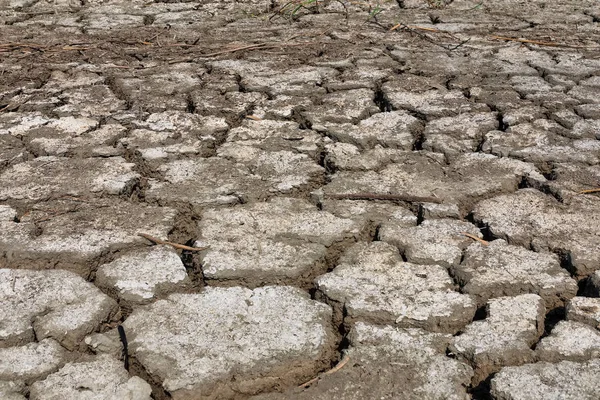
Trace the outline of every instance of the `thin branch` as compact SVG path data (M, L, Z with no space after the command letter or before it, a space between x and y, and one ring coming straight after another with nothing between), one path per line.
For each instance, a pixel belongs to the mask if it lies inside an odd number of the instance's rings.
M313 383L317 381L323 376L329 375L334 373L341 369L349 360L351 358L347 355L346 354L343 358L336 366L320 375L297 387L305 388L309 386Z
M202 251L207 249L209 247L193 247L180 244L168 241L164 241L144 233L140 233L137 235L143 237L146 239L150 241L156 243L154 244L168 245L178 249L186 250L191 251Z
M477 241L481 243L485 246L489 246L489 242L482 239L472 234L465 232L461 232L461 234L467 237Z
M596 193L600 192L600 188L596 188L594 189L590 189L584 190L577 192L580 194L585 194Z
M559 47L571 48L588 49L596 49L600 46L590 46L572 45L561 43L540 41L528 39L508 37L493 35L492 34L491 38L497 40L512 41L522 43L533 44L542 46Z
M263 43L229 49L207 54L200 54L196 56L182 59L177 59L168 61L168 64L173 64L185 62L193 62L197 58L202 58L213 57L224 54L233 53L238 51L255 50L261 50L272 49L280 47L288 47L309 45L313 44L317 44L319 42L302 42L298 43Z
M434 203L438 204L442 203L442 199L435 197L429 197L417 196L406 194L389 194L367 193L344 193L340 194L326 194L325 196L330 198L337 199L360 200L383 200L394 201L417 202L423 202Z

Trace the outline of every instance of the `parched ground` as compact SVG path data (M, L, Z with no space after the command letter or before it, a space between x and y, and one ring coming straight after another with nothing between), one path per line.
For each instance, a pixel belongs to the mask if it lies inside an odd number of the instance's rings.
M600 5L594 0L441 0L353 1L303 0L183 1L121 0L0 0L0 399L264 399L399 399L592 400L600 397Z

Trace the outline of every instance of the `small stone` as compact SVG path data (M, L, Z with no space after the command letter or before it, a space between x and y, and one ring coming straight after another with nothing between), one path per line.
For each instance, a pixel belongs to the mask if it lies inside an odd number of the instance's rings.
M420 204L419 212L424 220L435 219L440 219L449 218L460 219L461 217L460 212L456 204L445 204L429 203L425 202Z
M103 333L93 333L90 335L85 337L84 342L92 353L97 354L107 354L117 359L122 358L123 348L117 329L113 329Z

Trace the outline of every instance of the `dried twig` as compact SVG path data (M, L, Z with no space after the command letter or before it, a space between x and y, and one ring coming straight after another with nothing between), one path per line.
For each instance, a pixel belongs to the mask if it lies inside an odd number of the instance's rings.
M559 47L571 48L590 49L595 49L599 46L588 46L572 45L561 43L540 41L528 39L508 37L493 35L492 34L491 38L497 40L513 41L515 42L533 44L542 46Z
M439 204L442 203L442 199L435 197L429 197L417 196L406 194L389 194L367 193L344 193L342 194L326 194L325 196L330 198L337 199L360 200L383 200L394 201L417 202L426 202Z
M461 234L472 239L477 241L481 243L485 246L489 246L489 242L474 235L466 232L461 232Z
M148 240L157 244L168 245L178 249L186 250L191 251L202 251L208 248L209 247L193 247L180 244L159 239L144 233L140 233L137 235L143 237Z
M246 115L245 118L248 119L256 121L260 121L263 120L259 117L252 115Z
M594 189L590 189L582 190L577 193L581 194L585 194L596 193L600 192L600 188L596 188Z
M457 38L448 32L442 31L434 28L430 28L415 26L410 26L403 23L399 23L393 26L389 29L382 25L375 22L372 22L391 32L400 30L409 32L416 35L425 40L446 50L451 51L455 50L463 45L469 41L470 39L463 41L457 45L451 46L446 44L440 43L433 38L422 32L419 32L420 30L428 32L436 33L440 33L448 35L455 39Z
M329 370L325 372L321 375L314 378L303 384L298 386L299 387L305 388L309 386L313 383L317 381L323 376L329 375L334 373L341 369L349 360L351 358L347 355L346 354L343 358L336 366Z
M421 30L431 32L444 32L438 29L425 27L416 26L412 26L406 25L402 23L398 23L388 30L390 31L394 31L400 28L404 28Z
M207 54L198 54L197 56L180 59L175 59L168 61L168 64L173 64L189 62L193 62L197 58L215 57L216 56L240 51L257 50L264 50L277 48L282 47L289 47L309 45L313 44L317 44L319 42L310 42L288 43L263 43L239 47L229 49Z
M126 371L129 371L129 360L128 347L128 343L125 331L122 325L118 325L117 328L122 346L123 346L122 350L122 354L124 363L124 367Z
M47 47L39 44L29 43L21 43L17 42L15 43L0 43L0 48L10 48L10 49L22 47L30 48L38 50L41 50Z

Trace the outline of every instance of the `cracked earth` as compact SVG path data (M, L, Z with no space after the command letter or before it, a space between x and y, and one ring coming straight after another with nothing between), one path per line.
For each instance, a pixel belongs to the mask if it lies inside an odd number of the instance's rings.
M594 0L472 1L305 1L303 7L277 0L205 1L113 0L0 0L0 398L9 400L92 399L222 399L591 400L600 398L600 9Z

